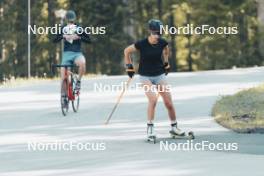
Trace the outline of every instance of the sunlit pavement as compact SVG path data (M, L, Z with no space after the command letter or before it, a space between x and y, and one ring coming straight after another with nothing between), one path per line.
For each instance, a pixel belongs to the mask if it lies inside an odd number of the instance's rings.
M31 84L14 88L0 88L0 175L16 176L43 175L61 175L66 176L81 175L111 175L115 176L132 175L170 176L179 175L255 175L263 175L264 151L264 145L263 134L238 134L228 130L215 123L210 114L214 102L222 96L232 94L242 89L255 86L264 81L264 67L257 68L187 73L170 73L167 80L172 86L173 101L176 108L179 127L187 131L194 131L196 138L193 143L208 141L212 143L238 143L238 150L233 151L207 150L203 151L195 150L190 151L178 150L160 150L161 143L151 144L146 142L146 115L147 101L142 90L129 89L125 94L111 120L109 125L103 125L116 101L120 91L112 92L94 92L95 85L100 83L104 85L111 84L118 84L127 80L127 76L115 76L109 77L103 76L82 81L81 103L79 113L69 112L68 116L63 117L60 111L59 92L59 81L45 81L38 84ZM29 150L28 143L47 143L56 141L63 143L71 142L104 145L103 149L97 146L90 150L59 150L35 151ZM171 140L168 133L170 129L167 112L160 98L156 112L155 128L159 141L167 141L171 144L183 143L187 140ZM135 85L138 81L137 75L131 86Z

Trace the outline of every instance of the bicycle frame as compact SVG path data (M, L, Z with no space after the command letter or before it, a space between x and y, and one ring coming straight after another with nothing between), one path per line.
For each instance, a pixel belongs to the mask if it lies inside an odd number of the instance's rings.
M73 92L72 81L73 72L70 71L69 68L77 67L74 65L53 65L51 66L56 67L65 68L63 75L64 73L64 80L66 80L67 85L66 90L67 88L66 92L67 90L67 96L69 100L75 100L75 97L72 92Z
M77 76L68 68L78 67L74 65L52 65L52 70L55 66L56 67L64 68L63 72L61 72L63 78L61 84L61 107L62 113L65 117L67 115L69 107L69 102L71 102L72 106L74 112L77 112L79 108L79 104L80 98L79 96L80 94L79 90L75 90L74 85L76 85L77 80ZM52 71L54 71L53 69Z
M67 95L69 100L75 100L75 97L72 92L73 92L72 89L73 91L72 84L72 75L73 73L71 71L70 72L66 66L64 73L64 79L66 80L67 84Z

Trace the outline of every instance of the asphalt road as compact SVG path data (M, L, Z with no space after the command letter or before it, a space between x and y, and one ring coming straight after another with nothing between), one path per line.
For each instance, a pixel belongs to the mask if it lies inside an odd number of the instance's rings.
M216 123L211 116L211 109L215 101L224 95L232 94L242 89L255 86L264 81L264 67L255 68L187 73L170 73L167 80L172 86L173 101L176 108L179 127L187 131L194 131L196 138L191 144L210 144L213 150L206 146L203 150L190 150L190 141L168 139L170 127L167 113L161 99L157 105L155 127L160 142L154 145L146 142L146 116L147 100L142 90L132 89L138 81L138 76L133 81L131 87L125 94L111 120L109 125L105 126L104 122L115 104L119 91L111 92L107 91L101 92L95 91L95 86L102 85L106 86L117 84L127 80L127 76L104 76L83 80L82 84L81 103L79 113L73 113L71 109L67 117L63 117L60 112L59 91L59 81L43 81L38 84L30 84L9 88L0 87L0 176L29 176L33 175L50 176L57 175L70 176L99 175L128 176L137 175L141 176L210 175L230 175L234 176L251 175L263 175L264 151L264 136L260 134L238 134L222 127ZM237 146L237 149L216 150L214 146L219 143ZM55 148L62 145L67 146L73 146L71 150ZM86 149L81 149L84 145Z

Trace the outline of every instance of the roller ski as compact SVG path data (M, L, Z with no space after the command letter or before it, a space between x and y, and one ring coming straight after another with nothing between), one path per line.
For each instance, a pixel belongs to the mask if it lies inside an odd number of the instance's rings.
M147 142L150 142L155 144L157 139L155 134L154 133L154 125L152 124L147 124Z
M175 124L171 124L171 130L169 132L172 138L175 139L186 139L193 140L195 137L193 132L191 131L190 130L187 134L181 130L177 127L177 123L173 123Z

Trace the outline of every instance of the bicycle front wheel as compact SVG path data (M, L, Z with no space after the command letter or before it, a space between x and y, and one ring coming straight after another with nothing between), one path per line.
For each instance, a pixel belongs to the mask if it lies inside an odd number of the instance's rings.
M66 78L65 80L63 80L61 87L61 107L62 113L65 117L67 115L69 107L68 90L67 92L68 88L68 82Z
M71 81L73 86L71 87L73 87L72 91L74 98L72 101L72 107L74 112L77 112L79 108L80 100L80 92L79 90L75 90L75 86L77 82L77 76L75 75L72 76L72 81Z

